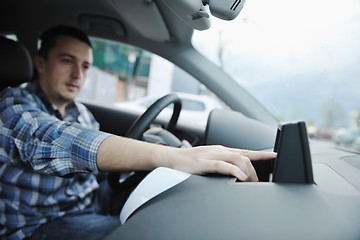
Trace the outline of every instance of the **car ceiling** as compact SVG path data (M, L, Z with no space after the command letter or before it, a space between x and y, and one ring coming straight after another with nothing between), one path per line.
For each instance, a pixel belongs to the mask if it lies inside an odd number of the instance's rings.
M50 1L46 0L29 1L29 0L10 1L11 0L2 3L0 18L1 22L7 24L1 24L0 29L0 33L16 33L21 40L29 49L32 52L36 50L36 44L34 41L42 30L54 25L60 24L78 26L92 36L99 37L103 37L131 44L145 49L149 49L167 58L188 47L190 44L193 29L182 21L162 0L153 1L149 0L57 0ZM172 47L166 48L166 44ZM168 49L166 52L162 49Z

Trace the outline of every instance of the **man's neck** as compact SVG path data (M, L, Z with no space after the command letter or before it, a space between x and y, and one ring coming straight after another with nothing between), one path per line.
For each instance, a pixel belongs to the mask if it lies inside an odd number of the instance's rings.
M69 104L62 104L64 105L59 106L55 104L55 106L56 106L58 110L61 114L62 117L65 118L67 113L66 108L66 106Z

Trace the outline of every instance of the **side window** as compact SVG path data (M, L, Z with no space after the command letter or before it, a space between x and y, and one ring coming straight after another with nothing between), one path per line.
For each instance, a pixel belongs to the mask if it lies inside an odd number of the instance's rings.
M223 103L203 85L184 71L168 61L156 55L138 48L123 44L92 38L91 40L93 47L94 62L88 74L88 78L80 95L79 100L85 101L134 112L141 114L154 102L159 98L171 92L176 92L183 101L183 110L180 116L179 122L194 124L194 121L205 125L208 115L212 109L224 107ZM170 115L172 109L167 109ZM163 114L166 115L165 109Z
M3 36L5 37L12 40L17 41L18 41L17 35L15 34L7 34Z

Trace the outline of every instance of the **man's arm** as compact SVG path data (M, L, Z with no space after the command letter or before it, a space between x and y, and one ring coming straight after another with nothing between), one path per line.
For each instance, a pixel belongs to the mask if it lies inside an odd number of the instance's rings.
M220 146L205 146L190 148L176 148L153 144L116 136L111 136L102 142L99 149L97 157L97 164L100 171L108 172L115 171L151 170L157 167L167 167L194 174L218 173L228 175L232 175L242 181L258 181L256 173L250 161L273 159L277 155L271 152L251 151L228 148Z
M0 136L1 140L0 145L3 151L0 155L0 161L6 164L37 171L46 174L61 176L76 173L90 172L97 173L98 171L96 160L98 148L103 140L110 136L109 134L85 127L77 123L62 121L49 114L40 100L34 95L25 89L5 89L0 96L0 117L1 127Z
M4 140L1 145L6 151L9 158L2 160L9 164L17 164L17 161L27 162L32 168L43 173L61 176L77 172L117 171L150 170L160 166L167 167L195 174L218 173L232 175L242 180L256 181L257 177L250 160L269 159L276 157L272 153L248 151L215 146L206 146L191 148L175 148L152 144L116 136L85 128L75 123L62 122L39 109L34 103L33 99L13 94L10 93L2 99L0 106L2 126L4 130L0 135Z

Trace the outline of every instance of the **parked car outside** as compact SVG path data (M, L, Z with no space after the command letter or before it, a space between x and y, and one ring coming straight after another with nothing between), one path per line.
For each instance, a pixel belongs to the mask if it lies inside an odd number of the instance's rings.
M199 95L186 93L176 92L176 93L180 98L182 102L182 109L179 117L178 124L193 127L198 127L205 128L207 123L208 116L213 109L220 108L224 108L215 97L212 97L208 95ZM160 95L151 95L132 101L128 101L118 102L114 104L117 108L129 111L137 114L141 114L145 112L154 102L162 96ZM170 105L161 112L158 117L158 120L168 121L172 115L173 109L172 105Z
M337 130L336 130L332 139L333 140L335 144L344 146L351 147L354 141L360 136L360 132L351 130L346 128L341 128Z

